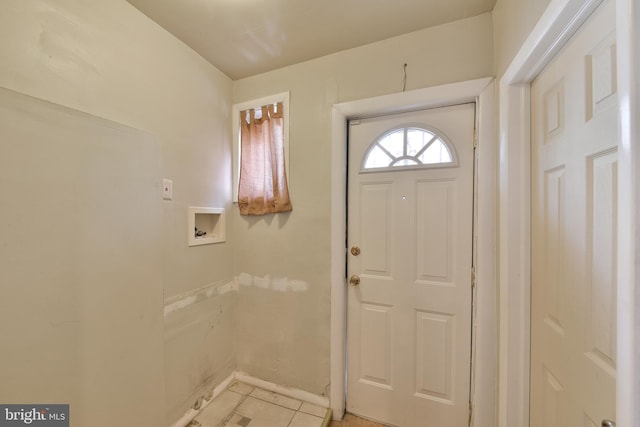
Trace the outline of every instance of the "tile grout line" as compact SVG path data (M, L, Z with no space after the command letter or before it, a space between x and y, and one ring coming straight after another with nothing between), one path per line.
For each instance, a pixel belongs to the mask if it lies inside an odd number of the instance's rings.
M270 402L253 395L252 394L256 389L265 390L258 387L254 387L253 391L248 395L246 396L250 396L257 400L259 400L266 403L286 409L292 410L294 412L293 415L290 420L287 424L287 427L291 427L290 426L294 419L296 414L302 406L303 402L298 399L296 399L290 398L297 401L301 403L300 404L296 410L280 405L274 402ZM268 391L267 392L280 395L279 393L271 392L267 390L264 391Z
M283 396L290 399L300 403L299 404L296 410L289 407L261 398L252 394L256 390L261 390L275 395L282 396L279 393L273 392L256 386L252 386L253 388L250 393L245 394L231 390L228 387L224 390L241 396L240 400L226 416L218 423L216 427L226 427L234 415L238 414L237 409L250 397L256 400L275 406L292 411L293 415L286 427L290 427L297 413L302 413L317 418L323 421L322 426L325 426L323 418L313 414L302 412L301 409L305 402L301 400L287 396Z
M284 406L277 403L265 400L259 397L255 396L250 393L247 397L251 397L257 400L280 407L286 409L292 410L294 412L293 416L287 425L287 427L290 427L296 414L301 413L313 417L317 418L321 420L322 425L324 425L324 418L316 415L301 411L302 406L307 402L302 401L299 399L292 398L287 396L283 396L299 402L301 402L297 409L293 409L289 407ZM273 392L263 389L259 387L254 387L254 390L258 389L266 391L281 396L279 393ZM325 409L328 410L328 408Z
M239 402L235 405L228 415L221 420L217 427L222 427L226 426L236 413L236 411L241 404L246 400L249 395L245 395L240 393L237 393L227 388L226 391L230 391L230 392L238 394L242 397Z
M258 387L254 387L254 390L258 389L272 393L300 402L300 406L299 405L298 409L293 409L289 407L273 402L268 401L254 395L250 394L246 396L249 397L259 400L263 402L272 404L279 407L291 410L295 412L298 412L300 407L302 407L303 401L299 400L300 399L291 398L287 396L280 395L279 393L272 392Z

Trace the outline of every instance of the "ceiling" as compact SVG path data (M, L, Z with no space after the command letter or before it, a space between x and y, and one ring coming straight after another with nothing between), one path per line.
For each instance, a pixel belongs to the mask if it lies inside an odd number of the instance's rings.
M491 11L497 0L249 0L126 0L189 46L231 78L235 80L399 35L477 15Z

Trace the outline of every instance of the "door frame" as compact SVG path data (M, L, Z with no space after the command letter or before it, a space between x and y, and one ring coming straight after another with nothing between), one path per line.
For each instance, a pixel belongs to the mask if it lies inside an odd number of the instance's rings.
M476 118L478 145L476 153L476 204L474 210L476 224L475 233L477 257L472 332L475 338L472 347L471 403L474 407L472 426L488 426L495 425L497 359L496 256L496 215L497 197L496 193L497 143L495 136L495 112L494 97L495 89L492 77L479 79L332 105L332 184L331 251L331 304L330 403L335 419L341 419L345 411L346 393L346 309L347 305L346 266L346 251L347 121L352 119L438 107L468 102L476 102Z
M532 81L600 4L602 0L552 0L544 13L512 61L499 83L499 169L498 173L499 225L498 279L499 283L499 346L498 427L529 426L530 315L530 85ZM619 145L618 287L617 352L617 424L623 426L640 427L640 355L634 350L640 347L640 234L640 188L634 185L640 173L640 88L631 77L640 73L640 32L637 25L640 20L640 9L628 0L616 0L617 60L620 140Z

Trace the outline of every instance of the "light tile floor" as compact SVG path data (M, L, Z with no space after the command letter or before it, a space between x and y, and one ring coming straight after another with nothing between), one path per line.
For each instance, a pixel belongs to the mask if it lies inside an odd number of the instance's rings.
M203 409L200 413L191 423L188 427L321 427L327 409L285 396L258 388L239 382L233 382L229 387Z

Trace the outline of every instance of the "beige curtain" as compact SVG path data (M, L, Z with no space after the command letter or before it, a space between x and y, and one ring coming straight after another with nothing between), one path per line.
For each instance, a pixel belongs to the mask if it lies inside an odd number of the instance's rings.
M261 215L280 212L291 211L292 207L289 196L285 166L284 151L284 126L283 104L261 106L261 117L256 118L256 109L241 111L241 158L238 200L241 215Z

